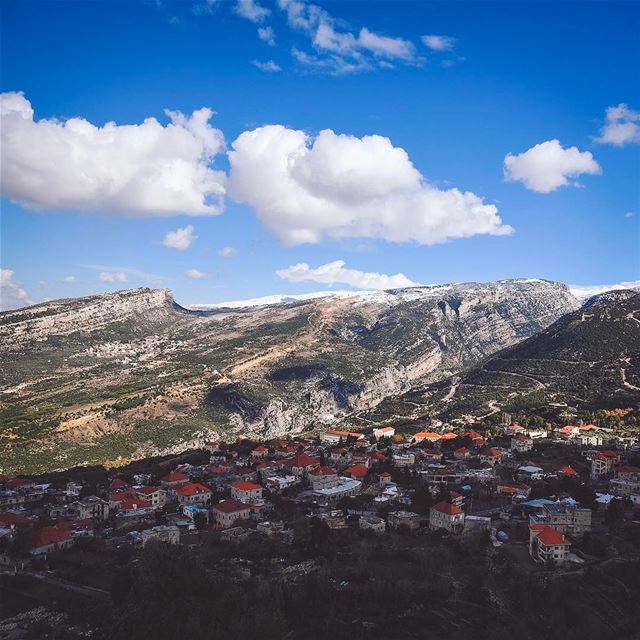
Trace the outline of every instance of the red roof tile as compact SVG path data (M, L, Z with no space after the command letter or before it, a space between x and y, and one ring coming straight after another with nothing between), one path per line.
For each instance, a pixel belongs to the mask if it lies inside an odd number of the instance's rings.
M249 482L245 482L241 481L233 484L232 485L233 488L243 491L251 491L258 490L262 489L261 485L255 483Z
M464 513L460 507L451 504L447 502L439 502L430 508L451 516L455 515L459 515Z
M240 501L231 498L229 499L223 500L214 506L213 509L227 513L232 513L240 511L249 510L250 506Z

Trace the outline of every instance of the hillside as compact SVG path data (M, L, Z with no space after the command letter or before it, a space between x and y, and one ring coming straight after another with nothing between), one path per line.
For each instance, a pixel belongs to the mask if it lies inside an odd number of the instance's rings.
M451 417L469 414L480 416L503 409L509 411L569 406L590 409L631 407L640 403L640 293L632 290L621 290L602 294L587 300L581 308L561 318L545 330L515 345L502 350L462 375L410 392L394 403L383 404L368 417L375 420L390 415L413 415L416 401L422 411L432 410Z
M347 297L327 298L250 308L191 311L176 305L169 290L138 289L79 299L55 301L0 315L0 401L0 466L6 470L47 470L91 462L111 463L146 455L174 451L208 438L252 434L265 437L303 431L349 419L417 386L436 382L475 365L497 351L533 335L579 305L565 285L539 280L420 287Z

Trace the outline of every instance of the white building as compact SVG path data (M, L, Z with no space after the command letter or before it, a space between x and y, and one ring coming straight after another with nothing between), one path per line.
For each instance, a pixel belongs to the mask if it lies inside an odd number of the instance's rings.
M156 541L171 544L179 544L180 535L179 528L174 525L159 525L150 529L142 531L142 542L143 546L152 541Z
M452 533L461 533L464 527L465 516L464 511L460 507L447 502L441 502L431 507L429 518L429 526L431 530L443 529Z

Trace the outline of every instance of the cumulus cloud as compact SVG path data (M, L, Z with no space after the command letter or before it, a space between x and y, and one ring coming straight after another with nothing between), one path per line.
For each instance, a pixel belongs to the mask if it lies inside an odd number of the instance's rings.
M625 219L626 218L632 218L634 215L635 214L631 211L629 211L624 214Z
M8 310L22 307L33 303L26 291L22 286L20 282L15 279L13 270L12 269L0 269L0 311Z
M257 29L258 36L261 40L265 42L270 46L275 46L276 43L275 38L275 34L273 28L269 26L265 27L261 27Z
M255 23L261 23L271 12L270 10L262 6L255 0L237 0L234 9L235 12L242 17L247 19Z
M388 275L375 272L367 272L346 268L344 260L338 260L320 266L314 269L306 263L299 263L275 272L280 278L292 282L312 281L319 283L332 285L336 283L346 284L356 288L384 290L389 289L416 286L421 286L417 283L412 281L403 274Z
M281 67L276 63L272 60L264 61L253 60L251 63L259 69L265 72L272 73L281 71Z
M455 40L453 37L441 35L424 35L421 39L424 45L434 51L440 52L449 51L453 49L455 45Z
M189 269L185 271L185 274L188 278L193 279L205 279L211 276L209 275L211 274L203 272L196 269Z
M99 211L138 216L168 216L182 213L192 215L214 215L222 212L225 180L224 172L212 170L211 164L216 155L224 150L224 136L209 124L213 112L207 108L199 109L188 116L176 111L165 111L170 121L166 126L151 117L136 125L118 125L111 121L99 127L82 118L34 120L34 112L30 103L20 91L0 94L0 130L3 161L0 183L2 195L29 208L54 210Z
M99 274L99 279L104 282L112 283L116 282L123 283L127 281L127 276L125 272L115 272L101 271Z
M627 104L621 103L619 105L608 107L605 114L605 125L601 128L600 136L595 139L596 142L603 144L611 144L617 146L623 146L628 143L640 143L640 112L632 109Z
M234 257L237 253L237 249L233 247L229 246L224 247L218 251L218 256L226 258Z
M197 237L193 234L194 230L193 225L188 225L183 228L179 228L174 231L171 231L166 234L162 243L164 247L182 251L190 247L193 242Z
M291 53L299 63L309 67L326 70L331 73L347 74L392 66L389 61L397 61L410 64L418 64L422 61L416 56L413 43L403 38L378 34L363 26L359 31L349 30L326 11L317 5L296 0L278 0L277 5L286 13L289 26L306 34L316 54L294 48Z
M394 242L414 241L423 244L435 244L451 239L483 234L502 235L511 233L511 227L503 224L494 205L486 204L476 194L455 189L441 190L428 183L413 165L404 149L393 146L388 138L376 135L359 138L324 130L315 138L280 125L271 125L242 133L233 143L230 158L229 194L237 200L253 206L262 222L285 244L318 243L325 235L337 238L379 238Z
M76 277L72 275L69 275L64 277L63 276L62 281L66 284L71 284L76 282Z
M566 185L577 185L571 179L583 174L601 174L601 168L589 151L581 152L577 147L563 148L557 138L538 144L519 155L506 154L504 161L504 176L506 181L518 181L523 183L526 188L541 193L548 193Z

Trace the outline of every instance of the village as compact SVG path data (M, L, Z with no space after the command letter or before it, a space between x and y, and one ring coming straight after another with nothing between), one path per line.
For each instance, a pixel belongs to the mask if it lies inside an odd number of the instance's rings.
M393 426L373 428L369 433L328 430L316 436L258 443L244 439L232 444L208 442L203 450L192 452L198 463L170 459L157 464L160 474L115 470L107 474L103 483L69 479L62 485L64 474L51 479L0 476L0 564L5 573L49 568L49 561L89 537L110 549L143 548L151 542L196 545L202 534L213 534L223 545L270 539L293 544L300 521L313 519L329 530L355 529L368 536L439 534L445 536L485 535L494 547L512 547L517 558L551 571L595 561L596 542L612 524L625 521L640 529L640 450L637 435L623 435L592 425L566 425L552 430L521 427L508 419L489 432L453 427L436 419L428 420L428 430L397 434Z

